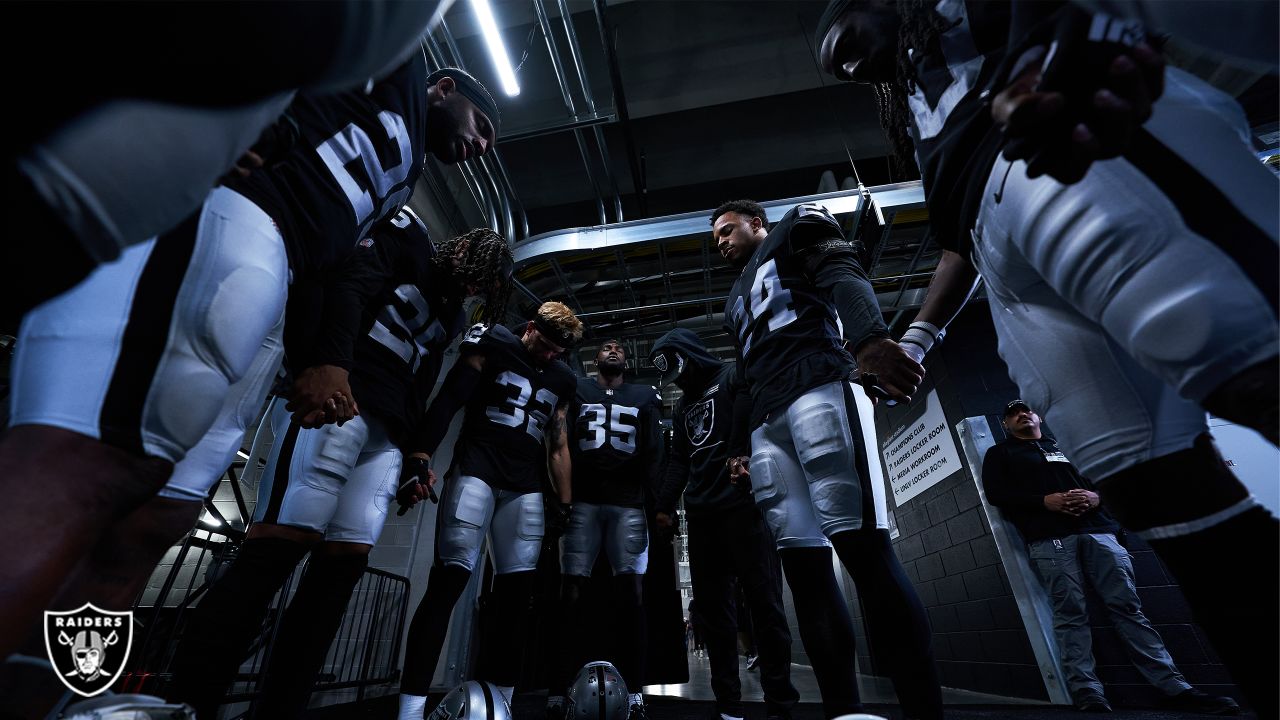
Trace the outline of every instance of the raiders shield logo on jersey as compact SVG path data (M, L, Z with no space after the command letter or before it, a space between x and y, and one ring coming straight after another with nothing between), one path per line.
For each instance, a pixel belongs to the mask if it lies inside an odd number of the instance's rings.
M691 443L695 446L701 446L711 434L714 426L714 398L710 398L693 406L685 416L686 430Z
M44 633L48 656L62 682L75 693L88 697L104 692L120 677L130 652L132 640L132 611L117 612L105 611L87 603L74 611L45 611Z

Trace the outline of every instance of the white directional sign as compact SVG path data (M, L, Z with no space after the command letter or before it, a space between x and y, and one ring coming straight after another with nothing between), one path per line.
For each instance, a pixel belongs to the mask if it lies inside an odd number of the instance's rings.
M888 484L894 496L895 505L899 507L920 493L961 469L959 454L935 390L926 396L923 414L898 429L881 446L886 470Z

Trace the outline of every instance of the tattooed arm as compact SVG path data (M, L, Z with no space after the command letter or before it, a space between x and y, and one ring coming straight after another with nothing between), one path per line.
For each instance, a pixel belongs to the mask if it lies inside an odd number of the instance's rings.
M557 406L549 428L547 447L551 481L561 503L570 503L572 499L571 476L571 463L568 436L567 418L568 403Z

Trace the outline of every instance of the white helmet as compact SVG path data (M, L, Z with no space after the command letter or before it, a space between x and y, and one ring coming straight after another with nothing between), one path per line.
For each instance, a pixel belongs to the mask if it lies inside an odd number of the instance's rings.
M500 689L491 683L471 680L463 683L449 692L429 715L425 720L512 720L510 709Z
M566 720L626 720L630 711L628 690L624 680L612 663L601 661L587 663L578 673L567 692Z

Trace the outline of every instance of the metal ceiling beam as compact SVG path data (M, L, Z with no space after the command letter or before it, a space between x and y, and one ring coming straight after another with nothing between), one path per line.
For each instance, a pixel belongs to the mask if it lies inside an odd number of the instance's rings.
M669 302L675 301L674 295L671 283L671 275L667 260L666 243L660 241L657 245L659 258L659 270L662 276L663 281L666 294ZM669 316L673 325L676 321L675 312L673 310Z
M542 298L528 288L525 284L518 279L513 279L516 288L536 305L540 306L543 302Z
M550 265L554 273L564 289L567 297L575 308L575 313L580 312L583 308L582 304L578 300L569 283L568 279L556 258L550 258Z
M517 269L531 262L555 255L631 245L641 245L673 238L710 234L709 219L712 209L587 228L574 228L544 233L533 237L512 248ZM813 202L822 204L836 215L857 211L863 201L856 189L836 192L762 202L771 222L777 220L794 206L798 204Z
M568 83L565 70L559 55L558 49L543 0L533 0L539 27L543 35L565 107L570 118L576 117L577 111ZM602 191L593 171L589 153L581 130L574 130L573 132L591 185L596 196L598 215L602 224L608 222L605 210Z
M587 116L578 116L573 120L566 123L558 122L551 125L531 129L516 133L507 133L502 136L502 142L509 143L572 130L576 130L611 123L617 120L616 115L612 114L595 114Z
M647 198L645 185L638 152L630 120L615 43L610 37L610 32L606 13L605 0L593 0L599 33L609 67L615 111L618 115L626 143L634 190L642 217L648 216Z
M597 114L597 110L574 26L567 0L557 0L567 39L567 43L588 112L592 115ZM613 174L609 155L603 132L599 125L593 125L592 129L600 155L601 162L612 192L615 209L615 221L620 223L624 220L621 200L616 180Z
M727 296L719 296L671 302L624 308L613 310L596 311L576 314L580 318L588 318L619 315L627 315L659 310L669 310L674 308L695 306L703 304L722 303L728 300Z
M619 271L621 280L632 305L637 304L637 299L632 286L624 257L621 248L615 251L615 257Z

